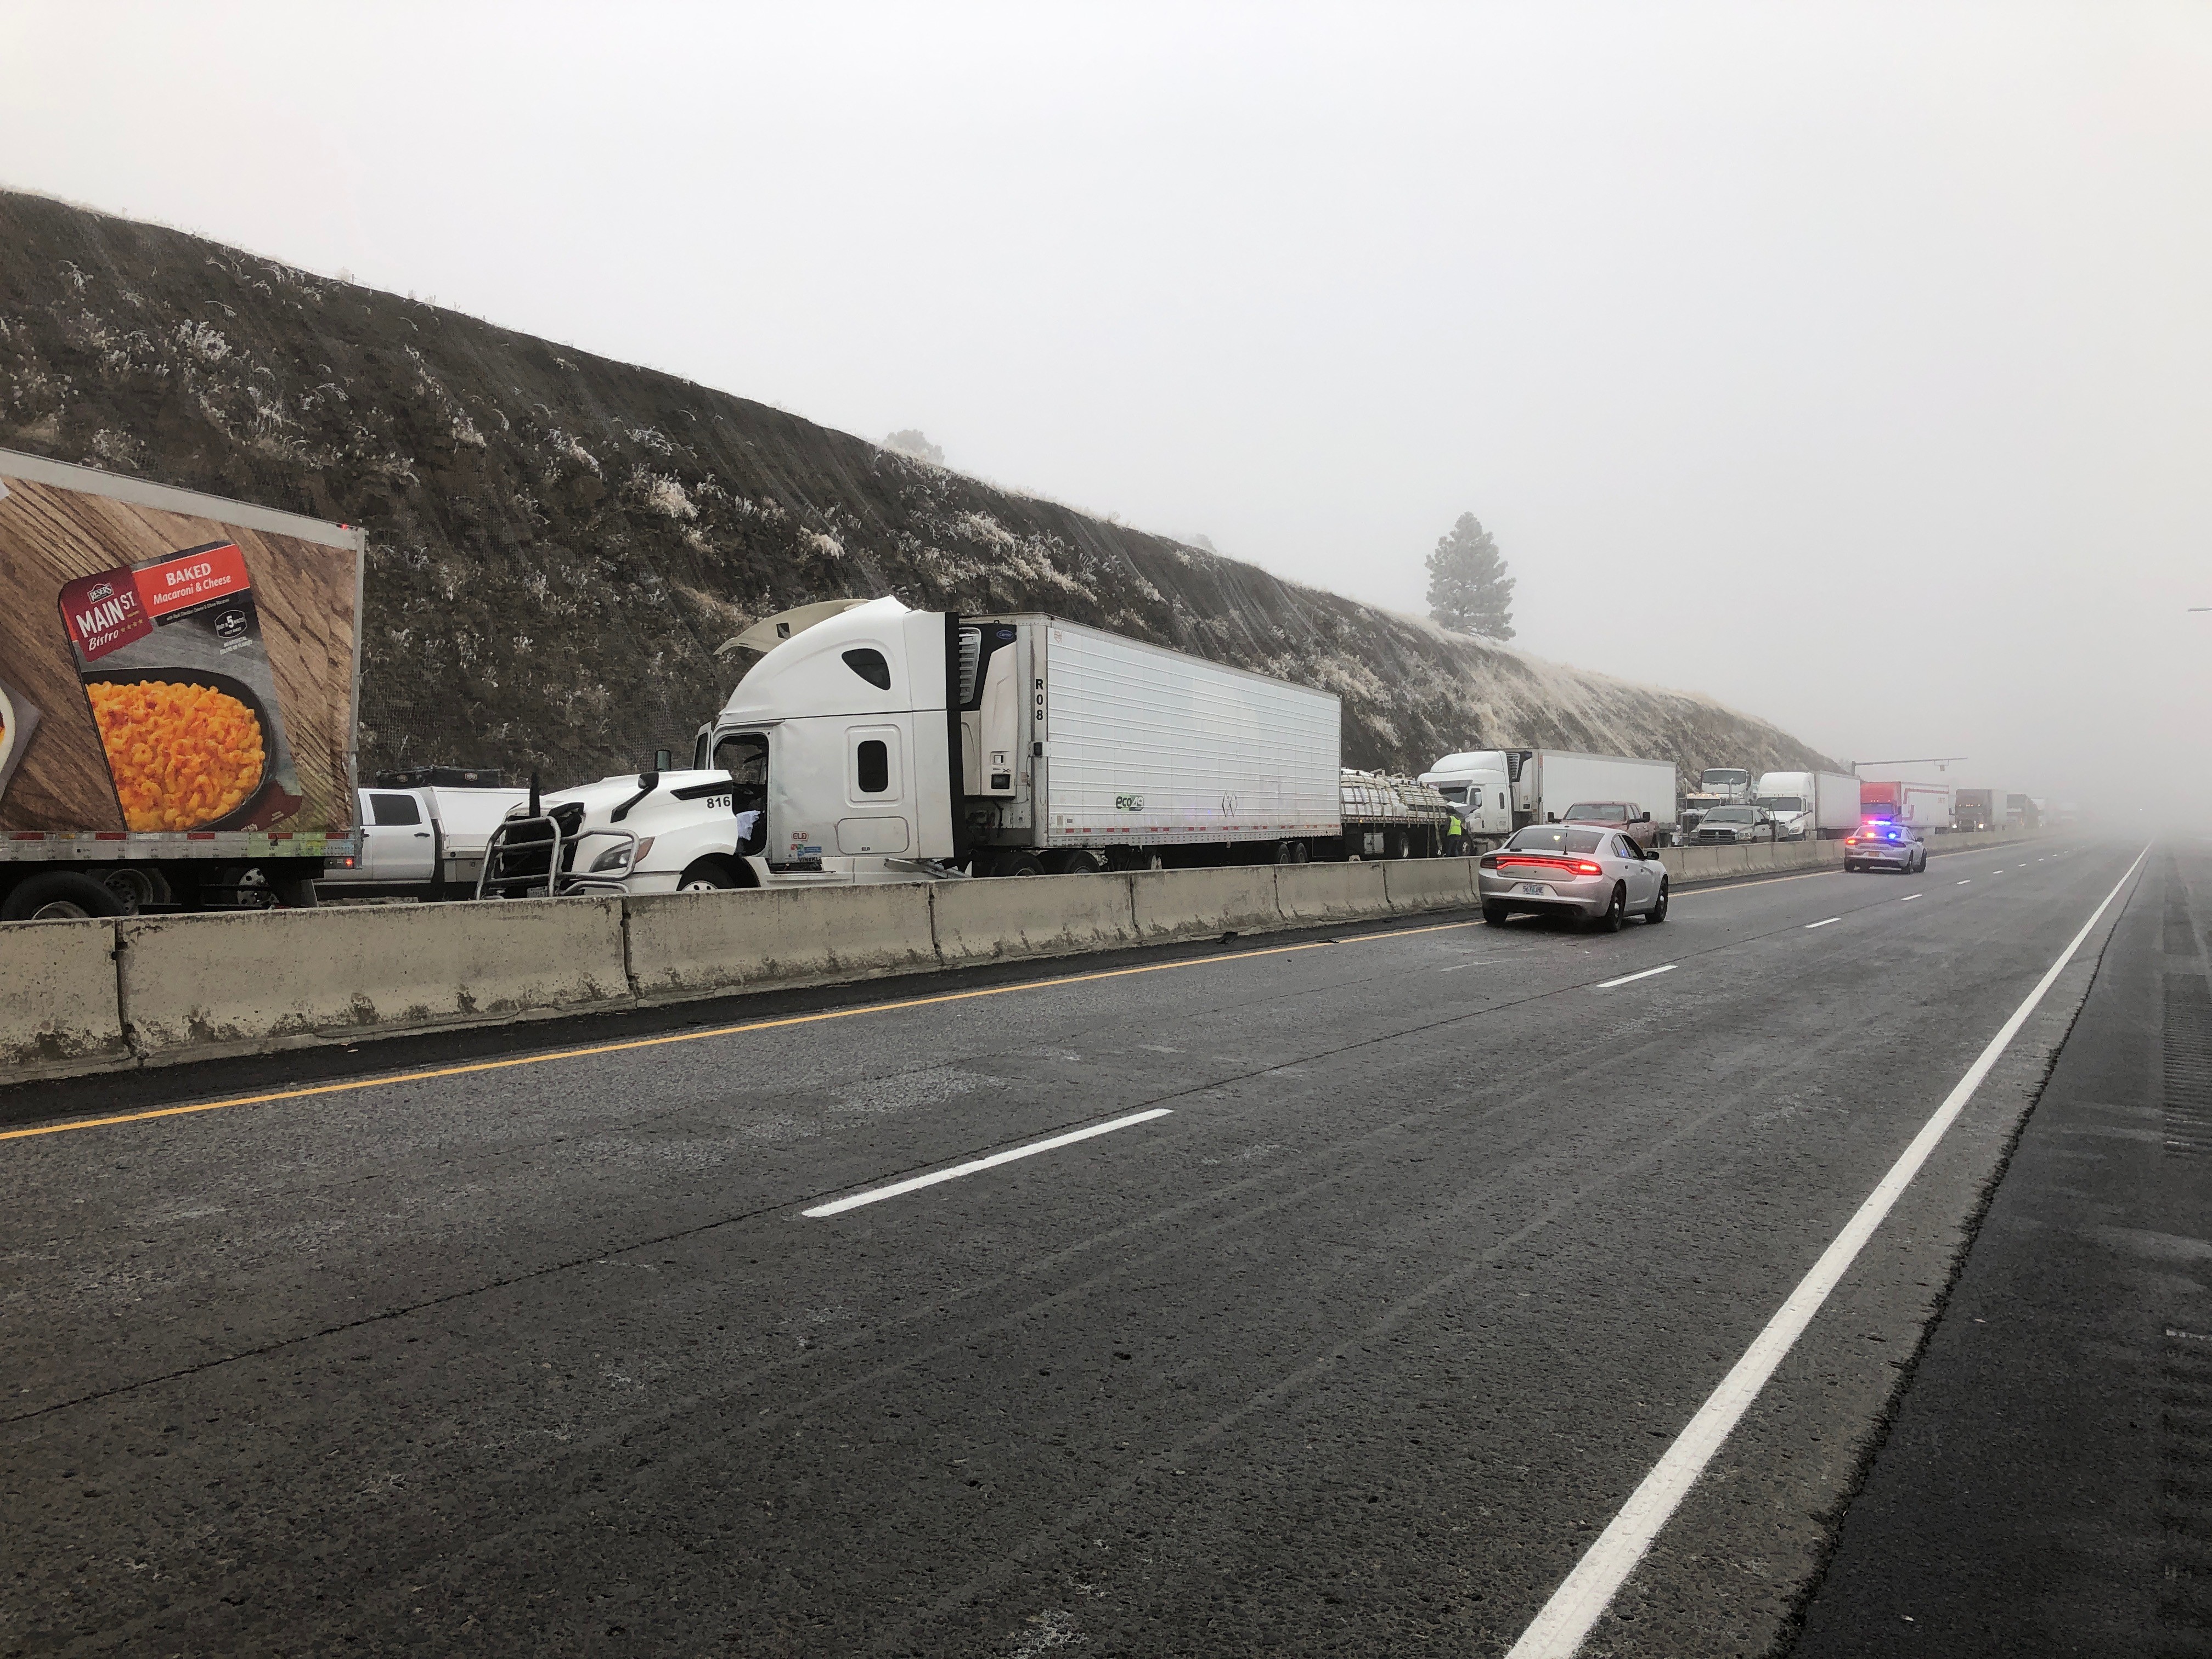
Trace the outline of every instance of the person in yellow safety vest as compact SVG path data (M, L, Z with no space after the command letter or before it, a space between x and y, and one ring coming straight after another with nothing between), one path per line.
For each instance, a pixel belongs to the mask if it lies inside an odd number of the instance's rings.
M1451 809L1449 813L1445 836L1444 853L1446 856L1462 856L1463 853L1463 826L1462 819L1456 809Z

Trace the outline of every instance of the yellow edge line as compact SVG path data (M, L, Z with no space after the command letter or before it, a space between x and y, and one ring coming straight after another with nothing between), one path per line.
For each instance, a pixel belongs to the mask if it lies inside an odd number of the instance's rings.
M422 1081L638 1049L1085 982L1328 947L1331 945L1485 925L1480 921L1406 929L1395 929L1347 940L1322 940L1059 977L741 1024L735 1025L409 1073L302 1087L234 1098L3 1131L0 1140L11 1140Z

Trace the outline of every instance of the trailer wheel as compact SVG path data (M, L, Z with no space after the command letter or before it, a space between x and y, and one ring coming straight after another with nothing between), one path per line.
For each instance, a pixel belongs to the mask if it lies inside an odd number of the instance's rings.
M1106 863L1103 856L1091 849L1078 848L1054 854L1050 860L1050 872L1059 874L1084 874L1103 872L1106 868Z
M33 875L16 884L0 902L0 921L15 921L117 917L125 913L120 899L101 881L76 871L52 871Z
M1044 873L1042 863L1034 853L1024 851L1015 851L1000 854L993 864L993 874L1002 877L1038 877Z
M1275 861L1278 865L1294 866L1308 864L1310 858L1310 849L1304 841L1286 841L1278 843Z
M137 915L145 907L151 904L167 904L172 902L171 888L158 869L136 866L119 866L107 871L100 878L103 885L112 894L122 907L122 915Z

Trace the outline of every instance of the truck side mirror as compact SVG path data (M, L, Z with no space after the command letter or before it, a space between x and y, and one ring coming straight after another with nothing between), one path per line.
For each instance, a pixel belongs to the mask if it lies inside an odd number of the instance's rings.
M673 769L672 758L672 750L665 749L655 750L652 770L656 773L664 773Z

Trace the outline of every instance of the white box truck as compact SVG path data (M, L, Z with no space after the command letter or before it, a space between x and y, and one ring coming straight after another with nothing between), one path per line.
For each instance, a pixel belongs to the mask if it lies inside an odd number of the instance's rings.
M1460 808L1469 842L1485 848L1495 846L1524 825L1566 817L1571 807L1584 803L1626 803L1650 814L1662 844L1677 830L1676 769L1672 763L1551 750L1522 749L1459 752L1441 757L1420 779Z
M1947 784L1932 784L1890 780L1860 780L1861 819L1864 820L1897 821L1914 826L1926 836L1951 830L1954 811L1952 787Z
M1760 775L1753 789L1755 805L1774 818L1778 840L1835 839L1849 835L1861 823L1860 781L1854 776L1810 771L1767 772Z
M486 896L588 891L653 892L931 879L961 873L1012 875L1344 856L1337 697L1041 614L969 616L911 611L895 599L810 605L757 623L736 642L765 651L696 740L690 767L609 778L531 800L501 827L488 854L481 890Z

